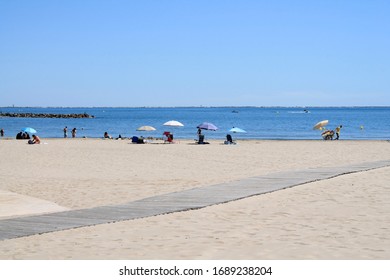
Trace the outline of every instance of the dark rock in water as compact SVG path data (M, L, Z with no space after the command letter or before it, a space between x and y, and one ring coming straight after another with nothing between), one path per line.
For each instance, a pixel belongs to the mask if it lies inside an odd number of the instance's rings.
M94 118L94 116L86 113L80 114L56 114L36 113L0 113L0 117L10 117L29 118Z

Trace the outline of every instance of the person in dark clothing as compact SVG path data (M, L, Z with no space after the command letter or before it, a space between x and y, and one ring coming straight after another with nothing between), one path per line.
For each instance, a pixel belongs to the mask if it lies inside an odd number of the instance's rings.
M63 130L64 134L64 138L67 138L67 126L65 126Z

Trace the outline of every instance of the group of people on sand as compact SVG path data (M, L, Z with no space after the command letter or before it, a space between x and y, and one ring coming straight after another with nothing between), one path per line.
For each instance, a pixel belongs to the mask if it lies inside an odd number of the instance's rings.
M20 131L18 134L17 132L16 139L20 140L25 139L31 139L29 134L26 132Z
M33 134L31 139L30 136L27 132L23 132L21 131L16 135L16 139L21 140L26 139L24 140L28 140L27 144L40 144L41 142L40 137L34 134Z
M333 137L335 133L336 137L334 140L339 140L341 128L342 128L342 125L337 126L334 131L332 130L327 130L321 133L324 140L333 140ZM32 139L30 139L30 137L28 133L21 131L16 135L16 139L29 139L28 143L31 144L40 144L40 138L36 135L32 135ZM204 142L204 136L202 133L201 129L199 128L197 132L198 138L198 144L209 144L206 142ZM229 134L227 136L227 141L226 139L225 144L233 144L234 142ZM75 128L74 127L71 131L72 138L76 138L77 129ZM63 130L64 135L64 139L68 137L68 129L66 125ZM108 139L113 139L113 137L106 132L104 132L104 134L103 138ZM169 133L167 140L168 142L171 142L173 138L173 135ZM0 136L3 137L4 135L4 130L2 127L0 130ZM120 134L117 139L124 139ZM169 137L172 137L170 141L169 141Z

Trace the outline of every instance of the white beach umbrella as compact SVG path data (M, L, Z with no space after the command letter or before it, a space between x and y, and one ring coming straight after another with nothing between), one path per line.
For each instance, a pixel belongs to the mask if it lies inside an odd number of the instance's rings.
M154 127L150 126L142 126L138 128L137 127L137 131L155 131L156 129Z
M170 121L166 122L162 125L166 126L181 127L185 126L180 122L173 120Z
M164 123L163 125L165 126L169 126L173 128L174 129L176 127L183 127L184 125L182 123L175 120L171 120L169 121ZM169 133L171 136L172 138L173 136L173 134ZM165 131L164 133L166 133Z

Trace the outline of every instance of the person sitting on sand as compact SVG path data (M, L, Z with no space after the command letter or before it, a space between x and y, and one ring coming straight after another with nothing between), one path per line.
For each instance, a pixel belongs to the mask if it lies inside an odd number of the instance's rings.
M236 144L233 140L231 135L229 133L228 135L227 133L226 138L228 140L224 141L224 144Z
M111 139L113 139L112 136L109 135L108 132L104 132L104 138Z
M36 135L32 135L32 140L29 140L28 143L31 144L40 144L40 142L41 142L39 137Z

